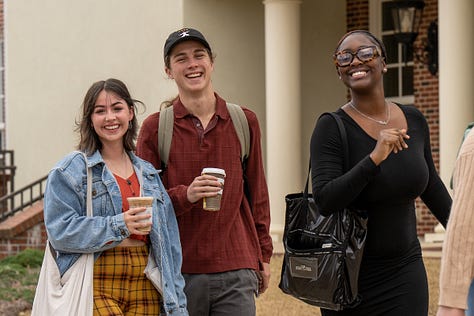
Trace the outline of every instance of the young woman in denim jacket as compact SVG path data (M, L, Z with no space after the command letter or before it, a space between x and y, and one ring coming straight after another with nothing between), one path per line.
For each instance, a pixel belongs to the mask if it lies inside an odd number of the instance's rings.
M62 276L83 253L94 253L94 315L188 315L184 291L184 280L181 274L182 255L177 223L171 201L162 184L157 171L152 165L133 154L138 127L135 115L135 105L138 101L132 99L124 83L114 78L94 83L84 97L82 117L77 124L80 135L79 150L66 156L51 171L48 178L44 201L44 218L49 240L57 253L57 263ZM143 208L128 208L127 196L154 196L152 215L146 215ZM82 151L87 155L87 166L92 169L93 217L86 217L87 172ZM150 233L138 230L151 227Z

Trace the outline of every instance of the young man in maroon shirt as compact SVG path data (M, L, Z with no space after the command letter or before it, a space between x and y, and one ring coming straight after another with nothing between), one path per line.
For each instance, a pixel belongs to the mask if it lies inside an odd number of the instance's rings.
M250 150L244 166L241 160L241 145L224 100L214 92L211 77L214 68L213 57L210 45L201 33L194 29L182 29L169 35L164 47L165 71L169 78L175 80L180 94L172 101L174 116L173 134L167 164L163 167L158 148L158 126L160 113L154 113L143 122L137 142L137 155L153 163L157 169L163 169L162 180L172 200L179 225L183 254L182 272L186 282L185 290L190 315L255 315L255 296L267 289L270 276L270 260L273 248L269 233L270 215L268 191L263 168L261 145L261 135L256 114L243 107L250 128ZM223 188L216 177L200 174L204 167L214 167L224 169L226 173L220 211L203 211L202 198L215 196Z

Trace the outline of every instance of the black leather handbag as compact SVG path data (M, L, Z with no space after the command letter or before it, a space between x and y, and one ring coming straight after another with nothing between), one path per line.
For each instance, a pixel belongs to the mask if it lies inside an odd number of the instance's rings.
M286 205L286 212L283 242L285 251L279 286L283 292L309 304L332 310L340 310L357 305L361 301L358 292L358 275L367 233L367 217L365 213L347 208L333 213L326 217L321 215L313 199L312 194L308 192L309 169L304 192L289 194L285 197ZM324 113L332 115L338 124L345 152L345 163L344 170L348 171L348 144L344 126L340 118L334 113Z

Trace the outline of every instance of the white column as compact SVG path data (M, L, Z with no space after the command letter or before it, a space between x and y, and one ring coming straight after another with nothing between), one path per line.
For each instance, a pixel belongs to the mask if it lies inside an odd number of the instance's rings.
M448 184L452 173L463 132L468 122L474 121L474 23L473 19L474 13L474 2L470 0L439 0L438 4L439 20L439 72L440 136L440 170L443 181Z
M301 171L301 139L300 70L300 5L302 1L298 0L265 0L265 47L266 69L266 120L267 168L266 172L269 190L272 220L271 229L273 238L279 240L283 232L285 212L284 196L288 193L302 190Z

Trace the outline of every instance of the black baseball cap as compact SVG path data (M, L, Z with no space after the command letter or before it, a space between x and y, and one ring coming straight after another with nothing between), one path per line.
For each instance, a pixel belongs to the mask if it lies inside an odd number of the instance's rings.
M205 38L202 33L195 29L189 28L183 28L170 34L165 43L164 48L164 57L168 56L173 47L177 44L184 41L193 40L197 41L204 45L209 51L211 51L211 47Z

